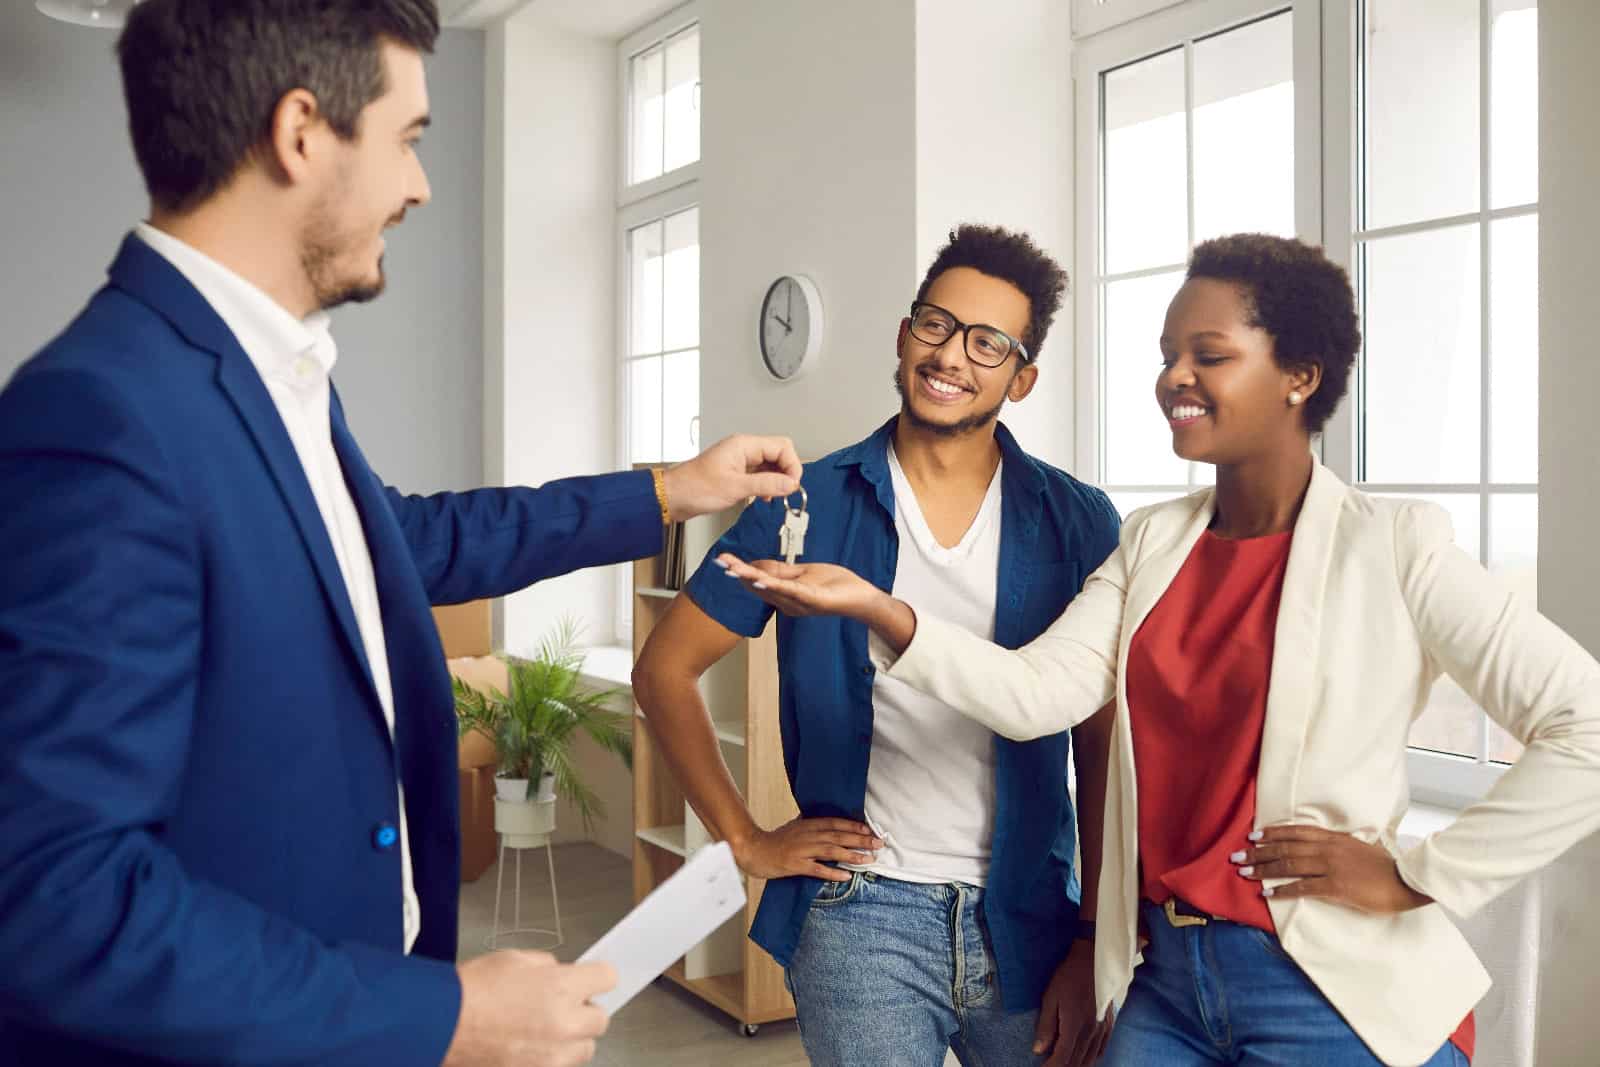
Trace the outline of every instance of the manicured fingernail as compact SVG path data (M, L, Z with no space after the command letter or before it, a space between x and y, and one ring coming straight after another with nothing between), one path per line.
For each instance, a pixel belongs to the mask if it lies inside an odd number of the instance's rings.
M732 578L737 579L739 576L729 569L728 570L726 565L722 565L724 566L724 572L725 576Z
M729 567L729 563L719 558L717 558L712 560L712 561L716 566L725 570Z
M1247 855L1243 850L1232 853L1229 858L1231 862L1242 863Z
M760 582L756 582L751 585L753 589L761 590L765 590L768 586L764 583Z
M1263 887L1262 892L1262 897L1272 897L1274 894L1274 889L1271 887Z
M1239 874L1244 877L1249 877L1254 871L1254 866L1245 866L1238 869Z
M1042 1054L1044 1050L1044 1046L1042 1042L1036 1042L1032 1049L1033 1055L1038 1055Z
M1263 836L1263 832L1259 830L1256 830L1247 835L1249 840L1253 841L1257 841L1261 840Z

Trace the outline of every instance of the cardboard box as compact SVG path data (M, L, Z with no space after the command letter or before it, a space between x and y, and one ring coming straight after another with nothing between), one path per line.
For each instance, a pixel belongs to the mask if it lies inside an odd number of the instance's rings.
M491 602L486 599L457 605L436 607L432 609L447 659L487 656L492 653Z
M494 776L498 757L492 741L474 732L462 737L458 751L460 830L462 847L461 876L464 882L474 881L495 863L498 841L494 828ZM476 601L467 604L433 609L451 674L476 687L491 685L503 692L509 683L505 663L490 654L490 618L488 601Z

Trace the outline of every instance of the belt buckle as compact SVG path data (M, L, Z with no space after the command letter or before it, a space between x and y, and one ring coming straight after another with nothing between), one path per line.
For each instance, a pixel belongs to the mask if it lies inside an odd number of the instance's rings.
M1176 909L1176 897L1170 897L1163 903L1163 911L1170 926L1177 928L1208 925L1209 920L1203 917L1179 914Z

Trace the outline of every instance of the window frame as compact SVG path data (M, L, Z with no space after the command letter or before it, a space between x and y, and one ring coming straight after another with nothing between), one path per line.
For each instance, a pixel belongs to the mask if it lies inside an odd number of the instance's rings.
M1491 209L1489 192L1492 0L1480 0L1480 210L1461 218L1363 232L1357 228L1361 151L1358 0L1136 0L1103 4L1077 0L1074 14L1095 13L1078 27L1085 33L1073 48L1076 187L1075 205L1075 469L1097 484L1103 483L1105 415L1101 376L1105 284L1110 281L1164 273L1178 264L1113 274L1105 272L1103 74L1180 46L1185 50L1186 113L1189 126L1188 215L1192 250L1194 210L1193 131L1193 43L1284 11L1292 13L1295 136L1295 225L1298 238L1325 247L1330 258L1347 269L1358 286L1364 284L1358 270L1362 238L1474 221L1480 223L1482 292L1488 294L1488 223L1538 212L1538 203ZM1489 482L1489 299L1482 300L1482 463L1479 483L1471 486L1377 484L1359 481L1356 400L1343 402L1314 446L1325 464L1348 483L1373 492L1430 493L1469 487L1479 494L1480 561L1490 558L1488 497L1492 494L1537 492L1537 484ZM1477 758L1409 748L1407 762L1413 800L1459 808L1482 798L1508 767L1487 760L1488 718L1483 717ZM1143 486L1104 485L1110 491L1187 493L1193 485ZM1360 397L1359 369L1350 396Z
M700 0L690 0L621 40L617 46L617 76L619 126L614 253L616 268L616 398L614 443L619 469L632 469L629 435L632 405L629 372L632 331L632 275L629 244L630 230L702 205L700 182L702 164L700 159L643 182L630 183L633 143L634 104L630 70L632 59L693 27L704 28ZM616 641L631 647L633 600L631 563L616 567Z
M634 106L629 66L634 58L691 28L703 26L700 0L690 0L623 39L618 46L617 78L620 121L616 196L619 209L699 181L702 164L700 159L639 183L629 183L633 153L633 128Z

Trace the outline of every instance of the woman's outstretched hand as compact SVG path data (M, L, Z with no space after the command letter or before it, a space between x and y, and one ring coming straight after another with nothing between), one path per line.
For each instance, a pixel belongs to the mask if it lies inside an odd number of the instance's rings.
M827 563L789 564L775 560L742 561L726 552L714 560L729 576L742 582L753 594L789 616L835 615L865 623L897 654L903 652L916 631L916 616L910 607L845 567Z
M845 567L825 563L789 564L776 560L758 560L747 563L728 553L716 557L716 564L724 568L730 577L738 579L755 595L785 614L792 616L833 615L847 617L866 622L874 607L885 594L875 586Z

